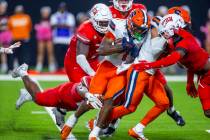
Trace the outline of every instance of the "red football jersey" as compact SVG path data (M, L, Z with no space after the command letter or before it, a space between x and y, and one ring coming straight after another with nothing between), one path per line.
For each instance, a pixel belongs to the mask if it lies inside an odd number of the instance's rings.
M69 60L73 65L77 65L76 60L76 52L77 42L78 40L84 43L85 44L89 45L89 52L87 57L87 61L89 62L94 61L98 58L96 55L96 51L98 48L101 42L104 35L102 34L101 34L95 30L91 22L89 21L90 20L86 21L80 25L75 34L71 40L68 51L67 50L66 57L69 57L68 61Z
M143 10L147 11L146 7L142 4L133 4L131 9L130 9L126 15L124 15L118 10L113 7L115 6L111 6L109 7L111 12L112 12L113 19L114 18L126 19L131 11L138 8Z
M179 61L180 63L190 70L196 73L198 73L203 69L209 58L209 54L202 48L201 47L197 41L195 37L188 32L182 29L180 29L178 33L178 35L182 37L182 40L175 44L175 49L177 50L181 49L186 52L185 56Z

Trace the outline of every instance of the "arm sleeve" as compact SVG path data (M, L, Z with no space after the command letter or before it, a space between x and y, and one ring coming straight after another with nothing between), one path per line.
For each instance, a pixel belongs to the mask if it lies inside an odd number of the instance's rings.
M154 62L150 63L150 65L152 68L156 68L165 67L172 65L178 62L179 60L180 58L181 60L181 54L178 52L176 51L172 53L166 57Z
M85 56L86 55L79 54L81 55L77 55L76 60L77 62L83 70L84 72L85 70L85 74L86 73L90 76L94 76L95 74L95 72L91 67Z

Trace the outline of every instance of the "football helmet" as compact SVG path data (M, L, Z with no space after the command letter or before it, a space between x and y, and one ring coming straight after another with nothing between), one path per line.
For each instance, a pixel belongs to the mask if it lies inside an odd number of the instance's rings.
M165 16L161 19L158 29L159 33L159 34L165 38L166 39L168 39L172 37L173 35L174 37L175 31L176 30L180 29L178 28L183 28L185 27L185 23L182 17L176 14L169 14Z
M190 24L191 24L191 17L189 12L181 7L173 7L168 10L168 14L176 14L181 16L185 22L185 23Z
M119 10L121 12L126 12L130 10L132 8L133 0L113 0L113 4L115 9Z
M112 19L112 15L108 7L109 6L104 5L106 4L99 3L95 5L94 5L90 11L89 13L90 15L90 19L95 29L96 30L101 33L103 33L103 34L107 32L108 30L109 21Z
M146 12L146 11L139 9L134 9L129 15L127 19L127 28L131 36L139 41L141 41L144 37L150 28L150 18Z

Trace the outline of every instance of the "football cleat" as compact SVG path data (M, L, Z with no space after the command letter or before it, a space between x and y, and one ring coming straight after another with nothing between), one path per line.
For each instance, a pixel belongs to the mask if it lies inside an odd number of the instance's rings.
M105 132L103 132L103 137L112 137L113 133L114 135L115 129L116 128L110 127L109 126Z
M142 130L142 132L138 132L135 130L135 126L134 128L130 129L129 128L128 135L138 140L148 140L144 135Z
M28 92L26 89L20 89L20 93L19 97L16 102L16 109L19 110L22 105L26 102L28 101L32 101L32 97Z
M176 112L176 110L171 113L167 110L167 114L175 121L177 125L182 126L186 125L185 124L185 122L183 118L177 110Z
M120 118L119 118L116 120L112 121L109 125L107 129L105 129L104 133L103 131L103 136L106 137L111 137L114 133L118 126L120 121Z
M61 131L61 138L62 140L66 140L71 132L72 128L66 125L65 124Z
M11 74L13 78L22 77L26 75L27 75L28 65L24 63L24 64L21 65L13 70Z
M52 110L54 115L55 115L56 120L56 124L61 128L63 128L63 127L65 123L65 118L66 112L58 108L53 108Z

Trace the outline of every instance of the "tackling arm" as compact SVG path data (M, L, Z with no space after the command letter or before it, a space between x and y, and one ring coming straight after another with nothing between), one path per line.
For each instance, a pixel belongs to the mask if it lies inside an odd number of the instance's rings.
M89 52L89 45L87 45L78 40L77 45L76 56L77 54L76 58L77 64L81 65L80 66L88 75L93 76L95 75L95 72L91 67L88 61L87 62L87 58L86 58Z
M180 49L181 50L177 50L172 53L166 57L154 62L148 63L149 62L144 62L137 64L134 65L134 69L139 70L144 70L148 69L157 68L166 67L174 64L178 62L185 54L185 52L184 51Z

